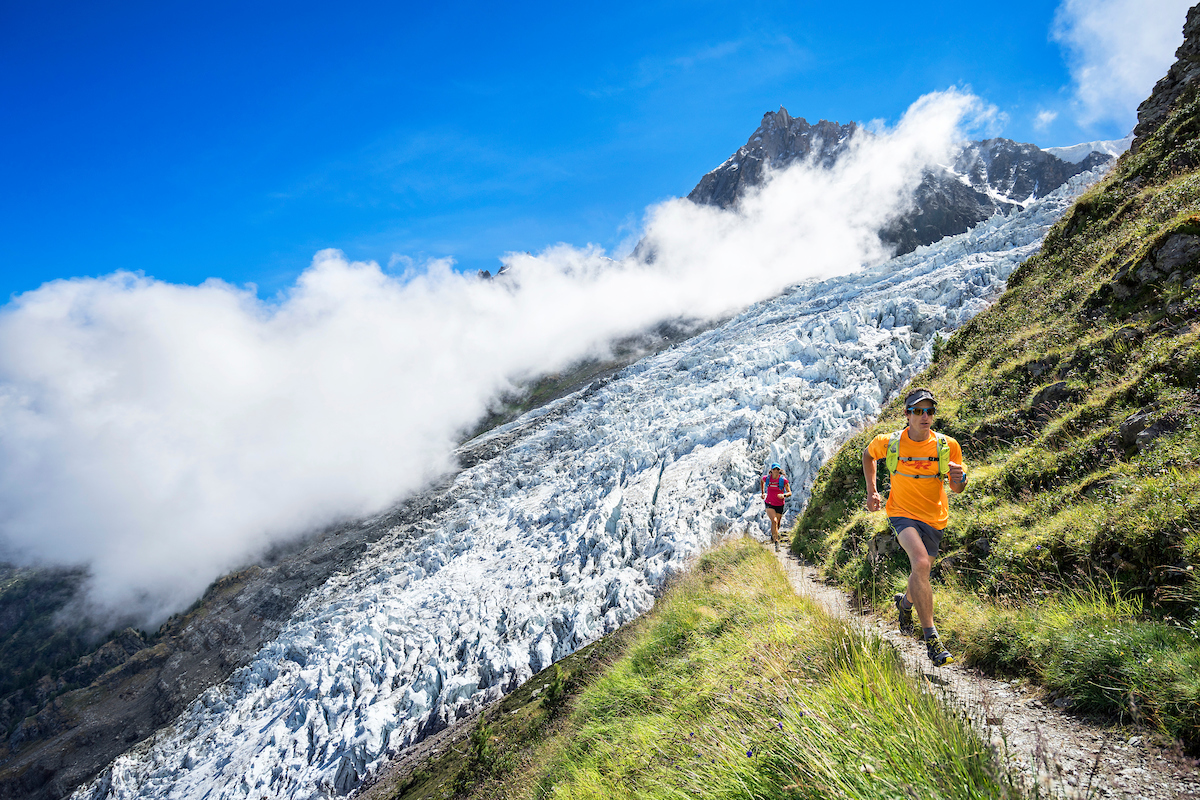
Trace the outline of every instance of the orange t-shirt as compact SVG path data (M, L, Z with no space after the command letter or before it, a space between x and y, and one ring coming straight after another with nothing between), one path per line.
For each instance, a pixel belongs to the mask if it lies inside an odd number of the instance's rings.
M891 488L886 504L886 512L889 517L903 517L922 521L939 530L944 529L949 521L947 492L943 480L909 477L899 473L910 473L914 475L937 475L938 467L936 438L932 433L921 443L910 439L907 427L901 435L898 454L902 458L923 458L928 460L916 461L900 461L897 473L891 476ZM868 445L868 453L876 460L885 459L891 434L880 434ZM946 436L951 461L963 464L961 446L953 437Z

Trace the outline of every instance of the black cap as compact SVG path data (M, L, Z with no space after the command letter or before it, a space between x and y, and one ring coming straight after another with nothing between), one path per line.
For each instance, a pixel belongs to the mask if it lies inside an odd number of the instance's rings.
M928 389L922 388L915 390L906 397L905 402L906 408L911 408L917 403L926 400L931 400L936 408L937 402L933 395Z

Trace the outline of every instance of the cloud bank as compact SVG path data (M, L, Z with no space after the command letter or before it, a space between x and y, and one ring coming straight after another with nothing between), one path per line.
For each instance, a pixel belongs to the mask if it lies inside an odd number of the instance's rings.
M172 285L131 273L51 282L0 309L0 556L25 563L87 565L89 600L105 614L131 614L150 627L191 603L213 579L283 542L340 519L379 511L452 468L455 442L516 377L561 369L582 357L601 353L604 342L675 316L712 317L732 312L802 279L844 273L887 256L874 232L904 210L926 164L948 160L964 126L987 112L975 97L953 90L920 98L894 128L861 138L830 171L801 165L775 175L733 212L672 200L647 210L643 237L654 259L609 259L600 248L557 245L538 255L509 254L504 279L484 282L438 261L392 276L373 263L348 262L337 250L321 251L285 297L267 304L252 292L214 279L199 286Z
M1075 91L1075 107L1079 123L1086 125L1108 122L1119 124L1125 132L1131 131L1136 121L1136 109L1175 60L1174 52L1183 41L1182 29L1191 0L1065 0L1057 11L1052 37L1066 48Z

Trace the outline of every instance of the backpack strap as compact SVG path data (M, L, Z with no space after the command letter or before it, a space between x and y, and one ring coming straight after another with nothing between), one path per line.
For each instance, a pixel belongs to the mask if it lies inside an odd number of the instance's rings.
M886 457L886 465L889 473L895 474L898 468L899 458L899 445L901 437L904 429L893 432L890 437Z
M922 457L899 457L899 446L903 430L893 432L890 437L886 459L887 468L892 475L899 474L903 476L920 479L925 478L944 478L949 473L949 447L945 436L940 433L934 433L937 451L938 475L919 475L908 473L898 472L899 462L904 461L929 461L930 459Z

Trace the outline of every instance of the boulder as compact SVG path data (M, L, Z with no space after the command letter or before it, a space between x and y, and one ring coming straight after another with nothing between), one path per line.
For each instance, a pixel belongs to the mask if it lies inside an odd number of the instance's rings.
M1137 451L1141 452L1147 448L1154 440L1167 433L1170 432L1170 428L1162 421L1158 421L1153 423L1148 427L1137 434L1134 439L1134 445Z
M1149 410L1130 415L1118 427L1121 443L1126 447L1134 447L1138 452L1142 452L1157 438L1171 431L1171 425L1164 419L1153 420L1154 410Z
M1030 407L1034 417L1044 422L1059 405L1071 399L1074 394L1065 381L1059 381L1044 387L1035 394L1030 403Z
M1194 267L1200 259L1200 236L1177 233L1167 238L1163 244L1154 252L1154 263L1159 274L1168 275Z
M868 544L868 557L873 562L882 560L901 549L895 535L890 530L885 532L876 534Z
M971 552L981 558L984 558L990 555L991 549L990 541L986 537L982 537L971 542L968 547Z
M1139 412L1129 416L1120 424L1118 428L1122 443L1126 446L1133 446L1136 441L1136 437L1146 429L1150 424L1151 412Z

